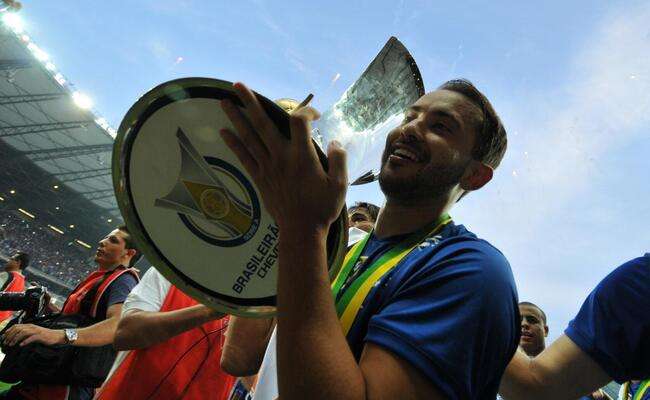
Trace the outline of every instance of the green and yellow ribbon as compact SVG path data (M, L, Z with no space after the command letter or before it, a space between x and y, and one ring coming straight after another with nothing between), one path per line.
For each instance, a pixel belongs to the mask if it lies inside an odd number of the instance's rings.
M426 238L435 235L445 226L453 220L448 214L443 214L439 219L410 235L380 257L346 288L340 299L336 300L340 291L354 266L358 261L372 233L368 234L348 251L344 259L343 266L331 285L334 298L336 302L336 310L345 335L347 335L366 297L376 283L391 270L418 245Z

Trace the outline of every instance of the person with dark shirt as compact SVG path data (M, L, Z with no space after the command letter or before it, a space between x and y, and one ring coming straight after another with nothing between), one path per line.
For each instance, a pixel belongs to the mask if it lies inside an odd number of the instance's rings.
M592 392L613 380L622 383L629 381L642 381L650 378L650 292L650 253L622 264L602 280L586 299L577 315L569 324L563 335L532 360L521 352L517 352L508 366L500 387L500 395L507 400L575 399Z
M365 232L370 232L373 228L378 216L379 211L379 207L371 203L365 202L356 202L354 205L348 208L349 227L359 229Z
M18 324L9 328L2 337L4 344L9 346L18 345L22 346L32 343L40 343L53 346L63 344L86 347L98 347L112 344L117 326L121 317L122 305L130 291L135 287L139 279L135 270L131 267L140 257L140 253L136 248L126 227L122 226L111 232L99 242L95 257L98 269L92 273L73 290L64 303L62 314L72 314L81 312L81 302L88 291L93 287L97 288L89 316L95 318L98 322L87 327L76 329L50 329L31 324ZM4 398L15 399L37 399L57 400L61 399L80 400L92 399L95 388L57 385L25 385L15 386Z
M25 289L25 278L23 273L29 265L30 258L28 254L19 250L10 258L6 264L4 271L0 273L0 292L23 292ZM5 310L0 310L0 321L3 321L9 318L13 315L13 311Z
M502 252L451 220L447 212L466 194L489 183L506 150L506 132L486 97L467 80L454 80L421 97L407 109L404 121L387 136L379 178L380 187L387 198L373 231L349 250L344 266L332 285L328 276L326 242L329 227L343 209L347 185L345 151L334 141L328 147L328 169L323 168L312 142L310 122L319 116L313 108L301 108L290 115L291 137L284 140L252 92L240 82L233 88L246 109L247 117L231 101L223 100L221 105L237 132L225 129L220 132L227 145L234 151L257 185L267 209L280 228L277 303L277 361L280 398L359 399L482 399L495 398L501 376L519 342L519 322L517 292L510 267Z

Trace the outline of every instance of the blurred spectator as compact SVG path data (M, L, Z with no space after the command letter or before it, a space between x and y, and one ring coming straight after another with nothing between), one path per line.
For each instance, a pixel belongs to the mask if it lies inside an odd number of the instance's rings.
M3 214L0 218L0 228L5 232L0 237L0 254L7 256L19 249L30 254L33 268L53 277L72 287L76 286L79 282L93 270L93 261L90 252L85 252L64 237L50 232L49 228L42 226L32 221L26 221L14 214Z
M380 208L373 204L365 202L356 202L354 205L348 208L349 224L350 228L357 228L365 232L370 232L374 226L377 219Z
M130 267L137 261L141 254L135 247L130 234L125 226L121 226L108 234L100 241L95 255L96 269L85 278L68 297L62 310L63 315L79 314L97 323L79 328L52 329L32 324L17 324L4 331L2 338L5 346L24 346L34 342L47 346L56 346L65 345L85 347L101 347L112 345L121 315L122 305L130 291L136 286L138 279L137 271ZM65 399L88 400L94 396L94 387L35 384L24 383L13 387L10 391L4 394L4 399L61 400ZM93 296L91 302L83 301L87 296Z
M25 278L22 272L28 267L30 259L28 254L19 250L10 258L6 264L4 272L0 273L0 292L23 292L25 289ZM2 310L0 313L0 322L12 316L13 312L8 310Z

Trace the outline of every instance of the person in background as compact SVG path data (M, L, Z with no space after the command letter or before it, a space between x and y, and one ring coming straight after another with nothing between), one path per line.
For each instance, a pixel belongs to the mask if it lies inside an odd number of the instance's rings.
M365 202L356 202L354 205L348 208L349 227L357 228L365 232L370 232L373 228L376 222L380 209L379 207L371 203Z
M519 310L521 318L521 334L519 346L530 358L534 357L543 351L546 346L545 341L549 331L546 315L543 310L533 303L527 302L519 302Z
M62 314L75 314L82 313L97 320L95 324L77 329L51 329L31 324L17 324L9 328L2 337L4 344L10 346L18 345L23 346L33 342L49 346L54 346L64 344L83 347L100 347L113 343L116 329L121 317L122 306L128 294L139 280L137 271L131 268L141 256L135 245L126 226L120 226L105 236L99 243L94 259L98 268L86 277L68 296L62 309ZM3 398L8 399L57 400L65 399L88 400L94 396L94 388L75 386L53 385L34 385L22 384L13 387ZM85 296L94 289L95 295L88 310L82 310Z
M521 335L519 348L529 357L533 358L537 356L546 348L546 344L545 340L548 335L549 329L547 323L547 318L545 312L538 306L530 302L520 302L519 307L521 318ZM591 394L580 398L580 400L612 400L602 389L598 389Z
M499 391L505 400L517 400L576 399L602 387L613 379L620 383L631 381L643 381L650 378L650 295L650 252L623 264L606 276L587 297L577 315L569 324L563 335L532 360L522 352L517 352L506 369Z
M189 399L226 400L234 383L235 378L223 372L219 365L228 317L205 306L188 296L168 281L155 268L150 268L143 277L141 282L134 288L125 301L122 318L117 328L114 344L119 353L106 381L97 393L96 400L114 400L123 399L126 392L131 400L154 399L158 400Z
M4 271L0 273L0 292L23 292L25 289L25 278L23 273L29 265L30 258L28 254L18 250L7 262ZM13 315L13 311L7 310L0 310L0 322L9 318Z
M356 202L354 205L348 208L349 242L355 243L372 230L376 222L379 211L379 207L371 203L365 202ZM350 247L352 244L348 243Z

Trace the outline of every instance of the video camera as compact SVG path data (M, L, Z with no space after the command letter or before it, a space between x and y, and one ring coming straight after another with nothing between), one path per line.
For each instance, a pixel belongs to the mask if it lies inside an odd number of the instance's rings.
M34 286L25 290L25 292L0 292L0 310L23 311L23 318L32 318L42 314L49 301L48 291L45 287L39 286Z

